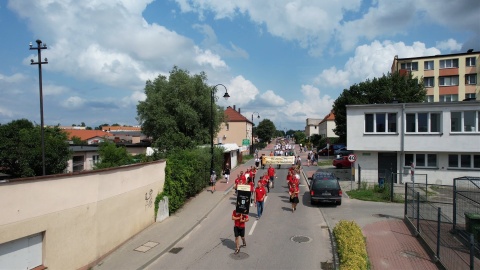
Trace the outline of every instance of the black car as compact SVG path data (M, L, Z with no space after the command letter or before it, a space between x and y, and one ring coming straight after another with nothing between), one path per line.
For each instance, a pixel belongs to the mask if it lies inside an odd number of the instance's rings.
M313 176L310 184L310 188L311 204L328 202L333 203L337 205L341 205L342 201L342 191L337 177L333 173L323 172L316 172Z

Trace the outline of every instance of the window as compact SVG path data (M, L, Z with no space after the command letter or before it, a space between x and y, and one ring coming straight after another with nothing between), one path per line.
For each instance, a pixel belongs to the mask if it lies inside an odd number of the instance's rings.
M458 101L458 95L454 94L451 94L447 95L440 95L439 98L439 102L451 102Z
M466 66L476 66L476 58L474 57L467 57L466 60Z
M480 130L480 111L465 111L461 112L451 112L451 132L479 132Z
M475 74L466 74L465 77L465 84L470 85L475 85L477 81L477 75Z
M96 164L100 162L100 156L98 155L94 155L92 156L93 164Z
M227 132L229 129L229 125L230 124L226 123L226 128Z
M439 86L458 86L459 84L459 80L458 76L447 76L445 77L439 77Z
M424 80L424 87L432 87L436 86L434 84L434 77L425 77Z
M424 70L433 70L434 68L434 61L425 61L424 64Z
M465 94L465 99L476 99L476 94L474 93L469 93Z
M386 133L397 132L397 118L396 113L377 113L373 114L365 114L365 132L370 133Z
M406 132L414 133L415 132L421 133L434 132L440 132L440 117L441 117L440 113L406 113Z
M426 98L426 102L434 102L434 96L432 95L427 95Z
M462 154L451 154L449 155L448 156L448 167L451 168L455 168L472 169L472 168L476 169L480 169L480 155Z
M448 68L458 68L458 59L447 59L445 60L440 60L440 67L441 69Z
M404 69L412 71L412 70L417 71L418 69L418 62L408 62L406 63L401 63L401 69Z
M418 153L416 154L405 154L405 162L404 166L408 167L413 163L414 163L416 168L436 168L437 166L437 155L435 154L430 154Z

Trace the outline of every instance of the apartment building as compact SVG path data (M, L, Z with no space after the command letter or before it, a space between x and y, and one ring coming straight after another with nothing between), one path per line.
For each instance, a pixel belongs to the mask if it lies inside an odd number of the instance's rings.
M409 58L400 58L395 55L391 68L392 73L397 71L401 74L405 74L410 71L414 77L423 78L424 84L427 91L427 102L448 102L461 101L467 99L473 99L480 100L480 86L479 81L480 75L480 51L469 50L465 53L461 53Z
M402 103L355 105L347 105L347 121L348 125L347 142L349 149L354 151L357 157L356 165L361 167L362 181L377 183L377 179L391 177L395 182L402 183L414 180L422 183L452 185L454 177L473 176L480 177L480 101L462 101L445 103L436 102L428 103ZM410 173L413 168L415 179Z

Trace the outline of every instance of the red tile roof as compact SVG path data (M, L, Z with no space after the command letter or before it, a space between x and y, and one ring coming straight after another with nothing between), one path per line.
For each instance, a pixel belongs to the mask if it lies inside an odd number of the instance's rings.
M333 121L335 120L335 116L332 110L328 115L326 115L322 121L319 123L322 123L326 121Z
M251 121L240 113L229 106L225 111L224 114L225 112L226 121L231 122L247 122L252 123Z
M67 133L69 139L71 140L74 136L79 138L82 140L86 140L97 137L103 137L111 135L110 133L98 130L86 130L68 129L63 130Z

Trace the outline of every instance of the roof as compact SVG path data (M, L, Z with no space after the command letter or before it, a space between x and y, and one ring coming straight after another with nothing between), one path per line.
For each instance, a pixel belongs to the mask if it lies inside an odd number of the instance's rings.
M225 149L224 153L230 152L236 150L240 149L239 148L237 144L235 143L228 143L226 144L222 144L216 145L220 147L220 146L224 148Z
M248 122L253 124L252 122L240 113L236 111L236 110L229 106L224 112L226 118L228 122Z
M400 61L410 60L425 59L440 58L457 56L472 55L476 55L480 53L480 51L471 51L467 52L461 53L448 54L444 54L429 56L412 57L408 58L398 58L398 56L397 55L397 60Z
M110 133L98 130L86 130L68 129L63 130L67 133L68 137L69 141L70 140L74 137L77 137L81 139L82 140L86 140L97 137L105 137L111 135Z
M103 126L100 128L104 131L141 131L141 127L137 126Z
M98 146L76 145L72 145L74 146L70 146L69 149L74 152L97 152L99 148Z
M333 121L335 120L335 116L332 110L330 113L326 115L322 121L319 123L322 123L328 121Z

